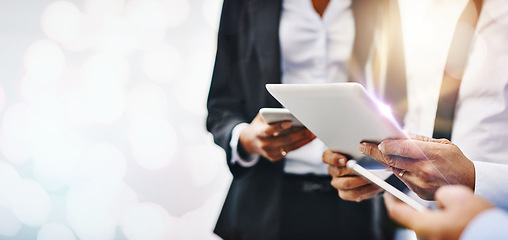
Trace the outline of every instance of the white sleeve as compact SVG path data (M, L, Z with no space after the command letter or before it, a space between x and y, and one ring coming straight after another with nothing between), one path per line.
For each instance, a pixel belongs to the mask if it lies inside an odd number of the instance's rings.
M491 163L487 162L481 162L473 161L475 168L475 194L485 198L504 210L508 210L508 187L505 186L508 182L508 164Z
M481 213L472 220L466 227L462 233L460 240L475 240L482 239L497 240L508 239L508 228L505 226L508 226L508 214L500 209L491 209Z
M242 166L245 167L251 167L255 165L259 160L259 155L255 154L253 154L249 155L247 159L242 158L239 153L238 150L239 139L241 131L246 127L249 125L246 123L242 123L237 125L233 128L230 144L231 149L232 153L231 163L233 164L237 163Z

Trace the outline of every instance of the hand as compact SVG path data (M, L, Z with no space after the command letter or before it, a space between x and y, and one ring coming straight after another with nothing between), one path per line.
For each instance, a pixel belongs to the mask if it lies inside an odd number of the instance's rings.
M494 207L492 204L481 198L473 195L473 193L469 188L462 186L444 186L436 191L436 199L441 207L441 211L431 211L419 212L402 202L397 200L391 195L387 193L384 194L385 202L389 215L396 221L414 231L421 237L428 240L437 239L459 239L464 229L472 219L480 213Z
M394 173L413 191L419 195L422 199L432 200L437 189L442 186L452 184L465 185L474 191L475 181L475 171L473 163L466 157L456 145L445 139L434 139L408 132L408 136L412 139L396 140L386 140L377 145L370 143L362 143L359 148L362 153L368 155L393 168Z
M348 159L344 155L332 151L329 149L323 153L323 162L329 164L328 172L332 177L331 185L337 189L340 198L346 200L359 202L363 200L372 198L382 191L382 189L369 182L369 181L358 175L346 166Z
M250 154L258 154L273 162L284 158L286 154L307 144L316 138L308 129L304 128L291 129L291 122L284 122L272 124L265 123L259 113L255 118L240 134L239 140L246 152Z

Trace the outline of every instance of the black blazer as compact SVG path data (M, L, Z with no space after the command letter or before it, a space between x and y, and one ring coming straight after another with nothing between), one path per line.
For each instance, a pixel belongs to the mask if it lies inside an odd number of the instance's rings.
M280 107L279 103L265 90L265 83L280 83L281 77L279 34L279 24L283 0L224 0L219 30L217 55L207 105L208 110L207 129L213 134L215 142L225 150L229 167L234 178L215 229L216 234L226 239L278 239L276 225L279 212L281 179L283 174L283 161L272 163L262 158L254 167L244 168L236 164L230 164L231 156L230 142L232 130L237 124L245 122L250 123L262 107ZM353 10L355 18L356 36L351 63L352 73L356 81L362 81L364 65L371 50L373 32L383 10L389 9L377 0L353 0Z

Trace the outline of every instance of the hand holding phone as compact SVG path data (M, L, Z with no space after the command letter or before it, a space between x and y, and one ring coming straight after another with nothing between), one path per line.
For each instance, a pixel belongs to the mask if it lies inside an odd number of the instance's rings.
M395 197L404 202L415 209L421 212L426 211L427 208L415 200L394 187L372 173L368 170L359 165L355 160L349 160L347 163L347 167L351 169L357 173L373 183L386 191Z
M289 121L281 121L270 124L265 121L259 113L250 124L241 131L239 139L239 142L245 151L249 154L258 154L273 162L283 159L288 153L305 145L315 139L315 137L307 128L295 128Z
M291 126L294 127L303 127L303 124L291 114L289 110L282 108L261 108L259 112L261 115L264 121L268 123L268 124L272 124L286 121L291 122Z

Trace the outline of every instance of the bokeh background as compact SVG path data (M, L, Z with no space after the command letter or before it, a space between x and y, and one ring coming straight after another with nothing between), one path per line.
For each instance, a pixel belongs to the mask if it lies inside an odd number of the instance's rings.
M67 1L33 0L29 1L1 0L0 8L0 239L42 239L47 240L72 239L217 239L212 232L231 179L222 149L214 145L212 136L205 130L206 100L216 48L216 37L222 0L77 0Z
M34 239L49 240L72 239L219 239L212 231L232 178L225 163L225 153L213 143L213 137L205 130L206 100L216 48L216 38L222 0L0 0L0 239ZM462 10L456 6L467 3L463 0L400 0L407 57L408 76L423 81L441 78L455 23ZM417 89L409 89L412 98L428 98L430 94ZM432 129L415 129L424 134Z

